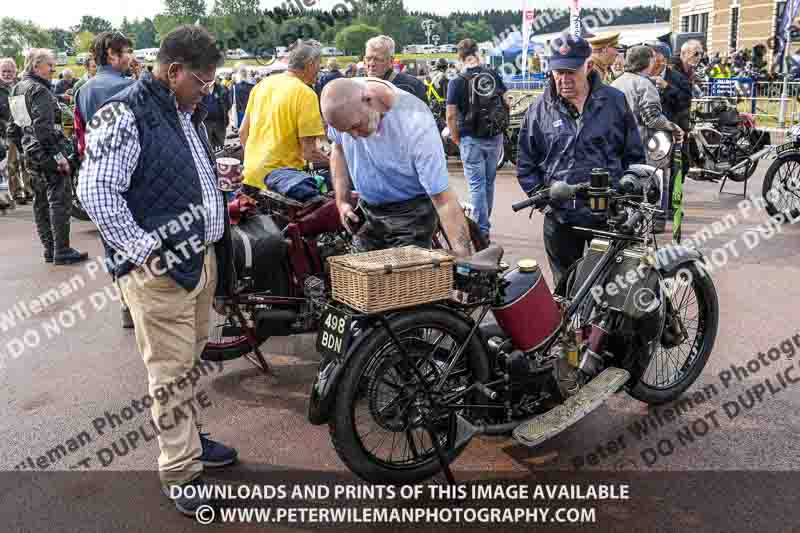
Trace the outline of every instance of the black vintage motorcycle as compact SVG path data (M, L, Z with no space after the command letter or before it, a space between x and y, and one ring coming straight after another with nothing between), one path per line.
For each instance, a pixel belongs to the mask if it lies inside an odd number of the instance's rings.
M770 151L770 132L758 129L755 119L752 115L738 112L734 104L726 97L708 97L696 100L699 108L695 110L693 119L694 123L689 142L690 167L688 177L696 180L707 181L728 180L735 182L746 182L755 172L759 160Z
M787 132L788 140L775 148L775 160L767 170L762 187L762 192L766 209L771 216L781 214L788 219L793 220L800 218L800 125L796 125Z
M417 483L443 471L450 482L454 481L449 467L475 435L511 435L525 446L536 446L578 421L621 388L644 403L659 404L675 400L698 378L713 348L719 320L718 300L713 282L701 265L701 253L677 245L658 249L651 229L659 192L651 168L624 175L617 190L609 187L608 172L593 172L591 186L558 183L513 206L515 212L529 207L540 209L579 197L586 198L593 211L607 220L607 230L580 228L594 236L583 258L573 265L552 294L536 261L523 260L511 271L502 263L503 249L495 245L455 264L454 283L459 297L416 307L366 315L330 298L321 323L337 326L320 331L318 345L323 358L310 396L309 419L314 424L328 424L332 442L340 458L355 474L372 483ZM497 323L483 323L490 310Z

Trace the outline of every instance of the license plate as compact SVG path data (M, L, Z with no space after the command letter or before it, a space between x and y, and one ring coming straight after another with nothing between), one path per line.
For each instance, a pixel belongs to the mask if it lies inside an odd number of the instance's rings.
M320 354L340 357L345 354L350 340L351 334L352 317L349 315L335 308L328 308L323 314L320 322L317 340L317 350Z
M776 152L778 156L786 152L795 150L796 146L794 142L787 142L777 147Z

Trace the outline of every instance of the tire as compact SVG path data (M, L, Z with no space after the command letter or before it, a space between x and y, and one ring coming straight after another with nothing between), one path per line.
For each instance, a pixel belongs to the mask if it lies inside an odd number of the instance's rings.
M218 314L212 307L209 323L209 339L203 351L200 356L201 360L217 362L222 361L230 361L247 355L252 352L251 346L246 336L242 335L227 337L222 337L223 325L236 325L236 320L229 316L225 316ZM256 342L259 346L265 342L269 337L268 335L259 335L258 329L256 329ZM246 320L249 320L249 312L242 310Z
M329 431L336 453L349 469L365 481L384 484L408 484L421 482L437 474L442 469L429 434L420 428L419 413L411 405L417 396L411 397L405 408L389 407L410 392L405 387L389 382L389 371L399 367L402 361L415 360L421 371L441 369L440 364L425 363L428 359L417 356L425 351L428 343L416 350L414 343L421 341L411 333L428 328L446 332L457 342L462 342L468 334L468 325L446 311L428 308L412 310L390 320L393 330L409 352L409 359L403 359L398 353L386 329L377 327L366 342L350 355L337 390L335 407L329 421ZM403 466L383 461L366 450L356 424L364 418L355 415L358 402L367 402L369 419L378 428L364 435L364 439L381 428L394 438L399 434L404 437L407 451L413 448L419 458L416 464ZM375 409L375 391L383 383L400 390L388 404L379 404L380 412ZM445 436L442 446L448 465L463 452L468 442L455 449ZM459 364L454 367L466 373L462 378L469 384L477 378L469 363ZM416 446L424 444L426 434L431 446L421 454ZM471 361L468 347L464 352L462 361ZM393 418L380 420L375 417L388 412ZM414 436L423 434L418 443ZM404 416L391 412L402 411ZM412 415L416 421L408 421ZM395 426L387 428L390 423ZM413 447L408 443L414 441Z
M693 263L665 277L665 280L674 279L677 274L684 272L691 279L684 294L676 285L672 297L673 305L681 305L684 298L688 299L692 293L697 300L697 331L689 346L690 350L682 364L679 359L672 359L673 354L679 357L683 354L677 349L687 346L686 340L674 348L669 349L664 346L665 337L663 333L661 341L647 367L637 382L629 391L630 396L651 405L657 405L674 401L693 384L704 368L713 349L718 328L719 318L719 305L716 290L709 274L701 272L697 265ZM659 360L672 362L676 369L680 363L682 376L676 381L662 386L655 386L645 381L652 367L659 368ZM661 359L662 353L668 353L671 359ZM685 320L684 324L690 324L691 320Z
M762 194L767 212L772 216L782 213L792 219L800 218L800 154L792 153L780 157L771 164L765 176L762 187ZM794 184L786 183L791 179L795 180Z

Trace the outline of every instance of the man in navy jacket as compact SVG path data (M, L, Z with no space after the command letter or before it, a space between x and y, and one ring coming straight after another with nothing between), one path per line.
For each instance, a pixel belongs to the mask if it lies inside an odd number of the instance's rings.
M551 41L551 82L543 94L527 111L519 136L518 181L527 195L542 187L548 187L554 180L575 184L589 181L592 169L601 168L608 170L614 185L631 164L645 163L645 153L635 119L622 92L605 85L596 73L592 72L591 48L585 39L565 33ZM576 199L550 209L544 221L544 243L556 283L573 262L582 257L584 247L589 238L587 233L574 230L572 225L597 226L602 222L594 217L583 200Z

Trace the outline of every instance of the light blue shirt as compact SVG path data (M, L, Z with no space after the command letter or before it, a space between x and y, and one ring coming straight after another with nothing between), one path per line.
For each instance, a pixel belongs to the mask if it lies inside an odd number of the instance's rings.
M448 174L443 145L435 120L427 105L416 97L393 86L397 97L393 106L383 117L377 131L367 138L355 137L330 127L328 131L330 141L342 147L354 187L367 204L375 205L405 201L424 195L432 196L448 190Z

